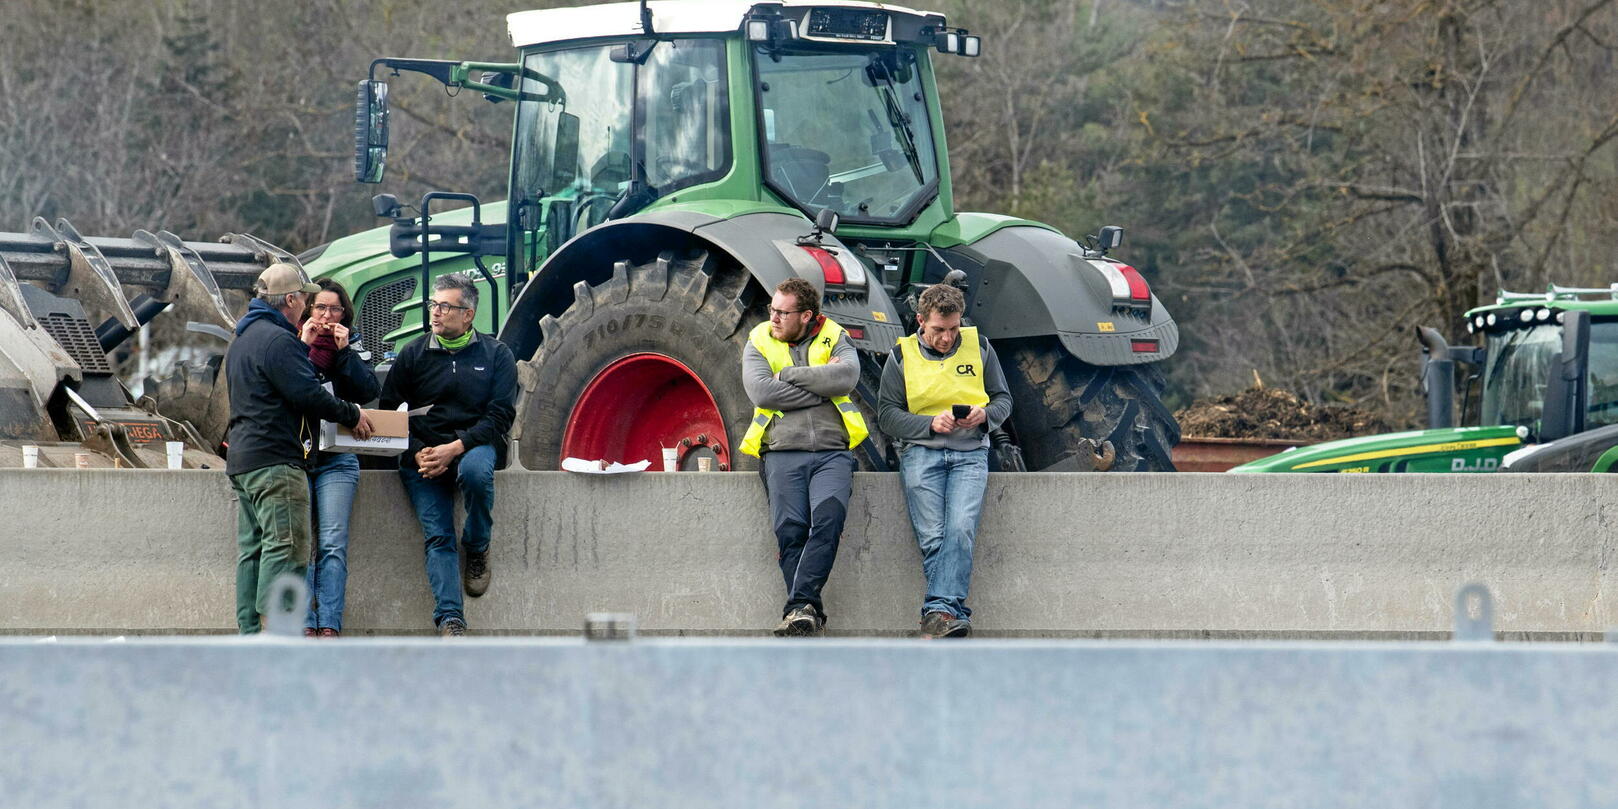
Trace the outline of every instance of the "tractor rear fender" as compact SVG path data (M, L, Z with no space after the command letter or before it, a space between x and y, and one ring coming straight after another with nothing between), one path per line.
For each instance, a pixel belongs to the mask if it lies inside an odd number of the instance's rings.
M545 315L558 316L574 302L573 286L581 281L594 286L610 279L616 261L647 261L666 250L706 250L747 270L764 294L789 277L803 277L824 291L824 276L816 259L797 245L796 239L809 233L813 224L800 215L761 211L724 219L695 211L660 210L599 225L571 239L545 260L514 302L499 336L520 359L532 356L543 336L537 323ZM864 330L860 338L849 337L858 348L886 353L903 334L897 308L873 275L865 291L832 294L823 304L823 310L841 325ZM849 249L829 234L821 246L846 253Z
M1069 353L1090 365L1109 366L1151 363L1172 356L1178 345L1178 329L1172 318L1135 270L1112 259L1087 259L1077 243L1055 231L1032 225L1000 228L975 241L940 251L951 265L968 273L970 316L987 337L994 339L1056 335Z

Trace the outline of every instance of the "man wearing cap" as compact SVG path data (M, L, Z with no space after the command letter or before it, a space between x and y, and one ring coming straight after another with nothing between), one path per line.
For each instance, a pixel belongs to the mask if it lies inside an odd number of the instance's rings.
M238 501L237 622L241 634L259 632L271 582L285 573L303 580L310 554L311 534L310 497L305 467L322 419L346 425L360 440L370 437L371 425L357 406L337 398L319 385L305 345L299 340L294 325L319 287L308 281L299 267L278 262L265 270L255 284L256 296L235 328L235 337L225 357L230 406L226 470Z

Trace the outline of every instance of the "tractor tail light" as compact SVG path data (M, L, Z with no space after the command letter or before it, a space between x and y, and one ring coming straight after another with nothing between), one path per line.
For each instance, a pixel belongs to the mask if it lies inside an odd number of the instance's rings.
M808 246L802 248L815 258L821 269L826 285L842 285L847 282L841 265L833 255L823 248Z

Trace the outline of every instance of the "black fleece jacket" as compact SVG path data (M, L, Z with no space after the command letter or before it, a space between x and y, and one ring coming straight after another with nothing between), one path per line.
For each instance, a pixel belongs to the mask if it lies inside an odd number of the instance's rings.
M472 342L455 353L443 348L431 334L413 341L400 352L386 378L380 402L382 409L393 409L406 402L411 410L431 404L429 412L410 418L410 447L401 457L401 466L416 468L415 454L425 447L446 444L459 439L467 450L483 445L493 445L497 454L497 469L507 466L508 434L514 420L517 383L514 355L507 346L488 334L474 333Z
M236 335L224 359L229 389L230 419L227 434L227 474L236 475L284 463L306 468L305 440L313 447L318 441L318 420L325 419L351 427L359 422L359 408L324 391L307 356L308 347L297 338L293 326L279 312L255 298L237 327Z

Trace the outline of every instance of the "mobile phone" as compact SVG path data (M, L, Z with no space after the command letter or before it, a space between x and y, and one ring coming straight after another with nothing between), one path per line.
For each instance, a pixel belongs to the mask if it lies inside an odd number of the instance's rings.
M955 404L951 406L954 419L965 419L970 415L971 409L969 405L961 404Z

